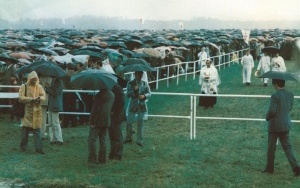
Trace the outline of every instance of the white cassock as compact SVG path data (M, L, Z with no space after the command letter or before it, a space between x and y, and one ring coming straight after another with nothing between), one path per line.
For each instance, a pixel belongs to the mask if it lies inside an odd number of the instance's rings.
M271 61L269 56L262 56L259 62L257 69L257 71L261 70L262 73L266 73L266 72L270 71L270 69ZM263 79L265 84L266 83L268 82L268 78L265 78Z
M212 65L209 68L206 66L201 69L199 80L199 85L201 85L201 90L200 94L202 91L205 92L207 94L212 94L213 92L218 93L218 89L217 87L221 82L220 78L219 77L217 69Z
M203 53L202 51L198 53L198 59L199 57L198 64L198 68L201 69L202 69L202 67L206 66L206 61L208 57L206 52L204 51Z
M272 71L277 71L286 72L286 68L284 60L281 56L277 56L279 57L273 57L272 60L272 64L271 62L272 67Z
M254 61L252 55L248 54L250 55L244 55L241 60L241 64L243 65L242 75L243 73L243 83L251 83L251 78L252 70L254 67Z

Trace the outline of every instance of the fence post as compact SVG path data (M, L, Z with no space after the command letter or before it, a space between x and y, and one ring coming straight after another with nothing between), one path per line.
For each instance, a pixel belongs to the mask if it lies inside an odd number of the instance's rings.
M157 67L156 76L156 89L158 89L158 85L160 77L159 78L160 72L160 67Z
M193 97L194 99L193 103L194 101L193 110L193 125L194 129L193 134L194 132L193 138L196 139L196 114L197 100L197 96L194 95Z
M193 140L193 108L194 100L193 102L194 99L192 95L190 97L190 140Z
M177 64L177 77L176 75L177 79L177 86L179 83L179 78L180 74L179 76L180 73L179 68L179 64Z

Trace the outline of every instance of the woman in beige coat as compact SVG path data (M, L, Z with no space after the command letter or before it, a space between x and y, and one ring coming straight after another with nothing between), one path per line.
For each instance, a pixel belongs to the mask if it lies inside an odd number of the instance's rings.
M26 95L25 92L25 84L21 85L19 93L19 101L24 104L25 104L25 114L23 119L22 120L22 127L23 125L22 134L22 138L20 146L22 151L26 151L28 140L28 135L29 131L32 131L34 136L34 141L35 145L36 153L44 154L43 150L42 149L42 144L40 132L40 128L42 127L42 108L41 103L42 103L46 100L44 88L39 84L38 74L34 71L33 71L28 75L28 79L26 85Z

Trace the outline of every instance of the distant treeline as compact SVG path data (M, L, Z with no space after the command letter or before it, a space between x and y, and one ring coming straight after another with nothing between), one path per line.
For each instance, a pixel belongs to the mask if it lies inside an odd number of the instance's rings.
M60 28L69 29L115 29L119 30L123 29L128 30L139 30L143 29L156 30L168 29L180 30L180 23L184 24L183 25L183 29L193 30L196 29L243 29L273 29L277 28L282 29L300 29L300 20L296 21L282 21L284 20L276 21L225 21L216 19L206 18L195 18L191 20L185 21L181 20L167 21L159 21L149 20L145 19L142 25L140 19L131 19L117 18L107 17L85 16L77 16L64 19L22 19L18 21L10 22L6 20L0 19L0 30L7 29L62 29Z

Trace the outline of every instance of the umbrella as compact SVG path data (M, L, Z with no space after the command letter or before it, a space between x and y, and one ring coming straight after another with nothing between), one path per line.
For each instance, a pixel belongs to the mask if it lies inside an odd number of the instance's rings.
M12 52L14 53L10 53L9 55L17 59L29 59L30 61L31 57L26 53L18 52Z
M105 59L105 56L101 53L96 52L89 50L84 50L76 49L78 50L74 50L70 52L70 54L75 55L88 55L93 58Z
M291 74L286 72L276 71L269 71L265 73L258 78L268 78L281 80L285 80L298 81L298 80L295 76Z
M23 74L28 73L30 72L28 68L28 65L25 65L20 67L16 70L16 74L19 76Z
M40 48L36 49L33 49L36 51L40 53L45 53L47 55L51 55L58 56L58 54L54 51L50 49L46 48Z
M272 46L268 46L264 48L263 47L262 52L273 53L273 54L276 53L280 53L280 49L276 47Z
M142 59L138 58L130 58L126 59L125 61L123 61L122 65L125 66L139 64L149 66L149 63Z
M157 70L153 68L148 65L140 64L133 64L131 65L126 65L123 69L124 72L128 72L139 71L155 71Z
M85 70L79 73L74 75L71 78L71 82L69 82L77 88L82 88L86 89L95 90L111 88L116 84L118 83L118 77L106 71L102 70L95 69L91 69L89 70Z
M103 49L97 46L84 46L79 49L81 50L88 50L96 52L99 52L100 53Z
M0 54L0 61L5 61L3 62L10 61L13 63L17 63L18 61L18 60L11 56L5 53L1 53L3 54Z
M113 42L107 46L110 46L108 47L115 48L123 48L127 49L127 47L124 42Z
M62 77L66 76L66 72L60 67L56 64L50 61L40 60L41 61L37 61L29 65L28 68L31 71L35 71L43 75L50 76L58 77Z
M161 56L160 50L159 52L158 50L151 48L141 48L143 49L134 50L139 53L140 52L142 52L149 55L150 56L156 58L160 58Z

